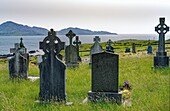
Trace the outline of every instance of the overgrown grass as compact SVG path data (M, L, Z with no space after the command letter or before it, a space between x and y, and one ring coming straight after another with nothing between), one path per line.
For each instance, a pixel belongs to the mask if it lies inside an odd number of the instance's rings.
M123 106L110 103L92 103L80 104L87 96L87 92L91 90L91 67L86 63L80 63L79 68L71 69L73 68L66 68L66 83L67 101L75 103L71 106L67 106L63 104L45 104L43 105L35 102L39 96L39 80L32 82L28 80L17 80L19 79L13 80L9 79L8 69L8 65L6 60L0 60L0 110L5 111L60 111L58 110L65 111L122 111L126 110L133 111L169 111L170 109L170 68L158 69L152 69L153 63L153 55L139 54L140 53L134 54L129 54L119 53L119 86L122 86L124 81L129 81L132 87L132 97L133 101L132 103L132 107L125 109ZM29 74L34 75L39 75L39 71L38 66L30 64ZM35 58L31 58L32 62L36 60Z

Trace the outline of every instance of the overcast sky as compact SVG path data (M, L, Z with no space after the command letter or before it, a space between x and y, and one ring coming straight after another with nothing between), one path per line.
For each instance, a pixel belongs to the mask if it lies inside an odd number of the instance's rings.
M12 21L26 25L33 26L37 26L47 28L47 29L54 28L54 30L59 30L63 28L72 27L76 27L88 29L97 31L102 30L119 33L148 33L155 33L154 28L159 22L159 17L165 17L165 23L170 27L170 0L0 0L0 24L6 21Z

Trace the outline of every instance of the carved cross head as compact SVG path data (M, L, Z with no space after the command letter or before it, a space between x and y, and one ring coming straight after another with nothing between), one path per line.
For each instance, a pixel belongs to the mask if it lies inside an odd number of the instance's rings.
M100 40L99 36L95 36L94 41L95 42L100 42Z
M165 34L169 31L169 27L165 24L165 18L160 18L160 24L159 24L155 27L155 31L159 34L162 34L160 33Z
M72 39L76 36L75 32L74 34L72 30L71 30L65 35L69 38L70 44L71 46L72 44Z
M82 44L81 43L81 41L80 41L78 36L76 36L76 39L73 43L73 44L78 45Z

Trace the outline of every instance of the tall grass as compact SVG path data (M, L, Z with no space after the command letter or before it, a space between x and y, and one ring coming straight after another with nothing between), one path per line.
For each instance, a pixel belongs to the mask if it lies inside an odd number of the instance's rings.
M35 102L39 96L39 80L34 81L14 79L14 80L9 79L8 68L8 63L4 60L0 60L0 110L5 111L60 111L58 110L65 111L122 111L126 110L133 111L169 111L170 109L170 68L156 69L152 68L153 64L153 55L140 54L125 54L121 53L119 57L119 86L122 86L124 81L129 81L132 87L132 107L125 109L122 105L118 105L110 103L89 103L81 104L83 100L87 97L87 93L91 90L91 67L86 63L80 63L79 68L66 68L66 83L67 101L75 103L71 106L67 106L64 104L40 104ZM39 74L38 66L34 65L30 65L29 74L38 76Z

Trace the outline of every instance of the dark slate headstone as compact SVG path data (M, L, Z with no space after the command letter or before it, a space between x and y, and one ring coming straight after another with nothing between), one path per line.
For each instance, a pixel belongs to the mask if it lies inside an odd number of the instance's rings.
M11 47L10 52L15 54L14 55L13 57L9 59L9 72L10 78L22 78L27 79L28 75L29 59L29 53L28 55L27 50L24 45L22 41L23 40L21 37L20 41L21 39L20 43L15 43L15 48L12 48Z
M115 53L114 52L114 49L111 45L113 42L109 39L107 42L106 51L111 52Z
M136 47L135 43L132 43L132 53L136 53Z
M64 47L65 43L60 40L56 35L55 30L54 32L52 28L48 33L48 36L42 41L44 42L40 42L40 50L41 48L44 52L45 53L42 58L42 62L39 63L40 75L40 94L39 92L40 101L41 103L56 102L66 102L65 78L65 71L66 67L65 65L57 56L60 52L60 51L64 49Z
M67 67L78 67L79 66L78 61L77 54L77 50L76 45L75 47L72 43L72 39L77 35L71 31L73 30L70 30L66 35L69 39L70 43L67 47L66 45L65 54L65 60Z
M119 56L110 52L100 52L102 53L93 54L92 57L92 92L91 90L88 94L88 99L91 101L100 101L107 100L112 101L117 103L121 103L121 94L118 94L118 77L119 69L118 71L119 63Z
M155 28L155 30L159 35L158 52L157 50L156 55L154 58L154 67L169 67L169 57L167 56L167 52L165 50L165 34L169 31L169 27L165 24L165 18L160 18L160 24L158 24Z
M92 62L92 55L98 53L102 52L102 46L100 46L99 41L100 43L100 39L99 36L95 36L94 41L95 43L94 44L90 49L90 65Z
M76 36L76 40L72 43L76 45L77 51L77 57L78 61L82 62L81 61L81 57L79 55L79 45L81 45L81 41L80 41L78 36Z
M130 52L130 48L126 48L125 50L125 54L126 53Z

